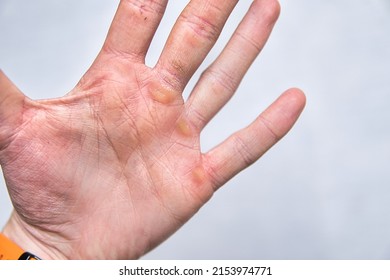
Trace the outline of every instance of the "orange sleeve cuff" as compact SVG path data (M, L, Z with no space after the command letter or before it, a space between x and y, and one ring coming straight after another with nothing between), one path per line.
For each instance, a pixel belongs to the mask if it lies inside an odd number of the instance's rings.
M12 241L2 234L0 232L0 260L18 260L20 257L24 252L25 251Z
M0 260L41 260L38 257L28 252L26 252L16 244L12 241L2 234L0 232Z

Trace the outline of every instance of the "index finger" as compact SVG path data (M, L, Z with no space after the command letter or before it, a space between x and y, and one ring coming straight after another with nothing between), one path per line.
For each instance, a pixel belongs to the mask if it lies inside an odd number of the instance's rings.
M114 53L125 57L132 60L144 61L148 49L166 8L168 0L121 0L107 36L106 40L103 47L103 53Z

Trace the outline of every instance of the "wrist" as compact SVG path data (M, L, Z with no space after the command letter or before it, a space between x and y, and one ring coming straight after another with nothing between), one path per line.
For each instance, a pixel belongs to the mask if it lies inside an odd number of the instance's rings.
M28 252L36 256L41 259L47 260L54 259L67 259L60 251L55 248L44 241L43 236L39 239L39 232L31 229L26 225L21 220L17 213L13 212L10 218L4 227L2 231L2 235L15 245L25 252Z

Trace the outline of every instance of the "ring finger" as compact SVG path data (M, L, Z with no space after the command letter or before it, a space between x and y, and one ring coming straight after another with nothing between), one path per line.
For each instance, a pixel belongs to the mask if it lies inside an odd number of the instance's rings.
M214 116L228 101L233 95L251 64L263 48L279 15L280 9L278 1L274 0L258 0L253 2L248 12L240 24L225 48L216 60L202 75L190 96L187 104L189 114L194 125L200 130L211 120Z

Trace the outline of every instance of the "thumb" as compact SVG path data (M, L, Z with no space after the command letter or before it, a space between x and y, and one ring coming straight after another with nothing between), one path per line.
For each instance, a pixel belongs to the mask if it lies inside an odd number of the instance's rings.
M25 96L8 78L0 68L0 150L7 146L10 139L16 128L22 120L21 115L23 108L23 104L25 100Z

